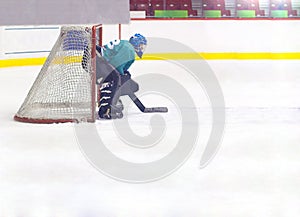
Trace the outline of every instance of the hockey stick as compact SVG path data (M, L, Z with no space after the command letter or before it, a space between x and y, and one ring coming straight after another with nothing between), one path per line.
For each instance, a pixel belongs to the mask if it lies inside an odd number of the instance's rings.
M145 107L141 101L139 99L134 93L131 93L127 95L130 97L130 98L135 104L139 109L141 112L146 113L164 113L168 112L168 108L166 107Z

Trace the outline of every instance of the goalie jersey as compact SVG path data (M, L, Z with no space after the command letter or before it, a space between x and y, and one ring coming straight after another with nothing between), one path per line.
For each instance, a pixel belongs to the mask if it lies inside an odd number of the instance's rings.
M122 40L114 40L107 44L102 47L103 48L97 46L97 50L101 52L102 56L114 67L116 68L118 72L123 76L125 71L126 72L135 60L135 52L134 47L128 42L130 41Z

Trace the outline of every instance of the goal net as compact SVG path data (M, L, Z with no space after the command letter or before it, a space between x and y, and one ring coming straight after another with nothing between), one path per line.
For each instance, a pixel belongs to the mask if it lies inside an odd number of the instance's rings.
M96 86L95 77L96 73L95 60L95 48L96 44L101 44L102 34L102 25L94 26L68 26L62 27L59 36L46 61L23 103L14 118L16 121L35 123L49 123L72 122L95 122L96 98ZM85 53L85 58L82 57Z

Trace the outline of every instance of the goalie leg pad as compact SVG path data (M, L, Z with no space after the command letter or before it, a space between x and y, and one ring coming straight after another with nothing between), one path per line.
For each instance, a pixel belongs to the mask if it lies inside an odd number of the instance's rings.
M112 87L111 89L112 84L109 82L105 82L107 83L103 83L100 88L100 95L101 97L99 103L99 109L98 113L100 118L103 118L110 119L110 112L111 114L110 108L112 100Z
M122 112L123 108L123 106L119 106L116 102L115 104L115 101L119 101L115 99L116 95L116 91L118 87L117 85L116 85L112 82L105 82L107 83L103 83L100 89L100 95L101 95L99 103L99 109L98 113L100 118L107 119L122 118L123 116Z

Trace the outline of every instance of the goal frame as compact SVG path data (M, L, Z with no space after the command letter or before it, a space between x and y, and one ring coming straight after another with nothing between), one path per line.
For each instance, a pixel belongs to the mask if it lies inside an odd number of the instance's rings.
M96 90L97 92L96 83L96 44L102 46L103 40L103 26L102 24L99 24L91 26L92 31L91 36L91 44L92 42L91 49L91 117L88 118L84 121L89 122L95 122L96 120L96 103L97 95ZM77 123L80 121L75 118L61 118L55 119L47 118L43 119L37 118L31 118L18 116L18 114L15 114L14 119L15 120L20 122L31 123L49 124L56 123L64 123L73 122ZM98 40L97 36L99 36Z

